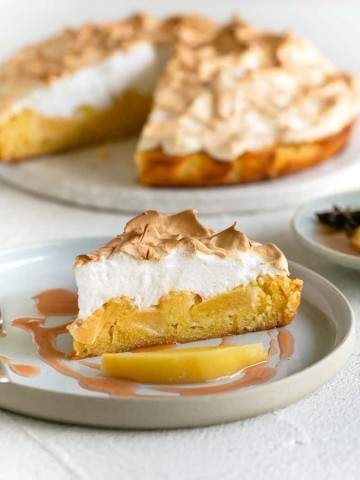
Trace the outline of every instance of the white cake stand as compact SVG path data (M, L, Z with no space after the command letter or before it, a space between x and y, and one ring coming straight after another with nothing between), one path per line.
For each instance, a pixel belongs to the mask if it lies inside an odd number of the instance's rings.
M151 209L173 211L191 208L195 208L204 214L217 214L221 213L279 209L297 204L322 195L352 188L358 186L360 166L360 129L357 128L349 145L343 152L324 164L280 179L238 186L203 188L151 188L142 186L137 182L133 156L136 139L104 146L98 146L78 151L54 155L10 165L5 164L0 166L0 177L7 182L22 189L63 202L100 209L127 212L135 212Z

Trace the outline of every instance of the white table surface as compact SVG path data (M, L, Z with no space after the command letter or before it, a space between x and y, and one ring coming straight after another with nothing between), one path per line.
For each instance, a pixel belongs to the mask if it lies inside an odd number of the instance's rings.
M122 479L250 479L354 479L360 476L360 342L346 367L329 383L303 400L283 410L245 421L200 429L146 432L110 431L52 424L0 411L0 480L41 479ZM355 1L239 1L204 2L203 9L221 18L240 8L245 16L261 25L288 26L315 39L320 46L344 66L360 71L359 41L358 24L360 5ZM120 231L127 217L115 214L101 213L49 202L0 184L0 248L32 242L89 235L112 235ZM61 2L33 0L1 0L1 56L6 55L17 45L42 36L67 23L77 24L83 19L117 17L124 11L149 8L150 2L137 2L105 1L65 0ZM224 227L236 219L240 228L257 240L276 242L290 258L314 269L336 284L350 300L358 317L360 312L359 273L327 264L299 246L290 232L289 221L293 212L286 210L273 213L202 218L212 227ZM156 13L174 11L174 2L152 2L150 9ZM183 0L176 10L191 10L192 1Z

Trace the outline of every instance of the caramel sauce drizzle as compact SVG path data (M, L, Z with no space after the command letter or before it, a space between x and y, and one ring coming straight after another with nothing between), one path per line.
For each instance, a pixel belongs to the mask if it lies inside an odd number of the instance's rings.
M83 365L88 367L89 368L97 370L101 370L101 367L99 363L89 361L85 360L80 360L79 363Z
M65 289L49 289L39 293L33 297L36 303L37 312L45 316L66 316L70 315L75 316L78 312L78 298L75 292Z
M288 359L293 355L294 351L294 338L292 334L288 330L284 329L280 329L278 335L278 341L280 349L280 358L283 359Z
M124 381L101 376L99 377L88 377L77 371L68 364L75 362L67 358L66 354L57 348L56 341L59 335L67 333L67 327L70 322L54 327L45 327L46 318L26 317L21 317L13 320L12 325L25 330L30 331L39 357L45 362L61 374L76 379L81 387L90 390L98 391L109 394L113 396L138 396L135 391L136 384L132 382ZM91 369L95 365L91 362Z
M248 367L243 370L244 375L240 378L231 381L227 383L216 385L209 385L189 387L176 386L168 387L157 387L157 390L170 393L176 393L182 396L203 395L218 393L232 390L243 387L264 383L272 378L276 372L276 368L269 367L267 362L261 362L261 363Z
M23 364L15 363L8 357L4 355L0 355L0 361L6 365L16 374L20 376L27 377L33 377L39 374L41 372L40 371L39 367L33 365L27 364Z
M21 317L13 320L12 325L30 332L37 350L38 357L62 375L75 379L82 388L109 394L116 397L145 397L136 390L142 385L134 382L102 376L100 372L95 376L86 376L75 369L72 365L77 364L83 365L93 370L100 371L100 365L94 361L88 360L71 360L68 355L60 350L57 346L57 339L59 335L68 334L67 327L69 322L53 327L45 326L46 318L52 316L65 316L77 314L77 297L75 293L64 289L53 289L43 291L34 297L36 301L38 311L44 317ZM268 351L270 360L278 356L275 366L270 366L268 362L264 362L245 368L240 378L236 375L226 383L220 384L206 384L198 386L184 386L178 385L152 387L159 392L173 393L184 396L212 394L236 389L266 382L274 377L282 360L290 358L294 350L294 340L292 334L287 329L279 329L278 334L269 331L270 342ZM177 347L171 343L170 345L159 345L133 350L136 351L151 351ZM231 344L233 338L225 336L220 345L226 345Z

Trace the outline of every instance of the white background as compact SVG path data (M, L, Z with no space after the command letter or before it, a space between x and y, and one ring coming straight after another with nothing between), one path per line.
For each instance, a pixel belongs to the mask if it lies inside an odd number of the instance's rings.
M37 479L122 479L259 479L351 479L360 477L360 348L357 344L357 349L345 369L331 382L297 404L277 412L243 422L201 429L160 432L129 432L97 430L50 424L0 411L0 480ZM179 2L101 0L0 0L0 58L4 57L21 45L38 39L66 25L77 25L86 20L114 19L125 13L142 9L158 14L185 11L204 11L222 20L237 11L257 25L291 30L314 39L321 48L344 68L360 72L360 2L347 0L314 0L210 1L198 2L183 0ZM120 231L127 217L113 214L102 213L51 203L0 184L0 247L56 238L114 234ZM212 227L223 227L235 220L250 237L278 243L289 257L306 265L323 274L341 288L351 301L356 312L360 312L359 273L329 265L303 250L290 234L289 221L293 212L285 210L276 213L230 216L225 215L203 219Z

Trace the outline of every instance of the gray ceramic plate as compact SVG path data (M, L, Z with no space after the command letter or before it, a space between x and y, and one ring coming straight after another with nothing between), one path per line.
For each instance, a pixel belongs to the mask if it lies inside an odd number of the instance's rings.
M292 274L304 280L303 301L297 318L287 331L294 341L294 353L287 359L282 359L276 350L272 353L270 366L275 369L273 377L266 382L226 391L228 383L241 378L243 374L196 386L183 386L188 395L180 394L175 390L164 392L161 386L137 385L137 397L112 397L98 391L90 391L81 387L76 379L61 375L37 356L35 347L28 332L11 326L11 320L18 316L37 315L32 296L42 290L50 288L74 288L71 266L75 255L95 248L107 240L103 238L61 241L5 250L0 255L0 303L6 324L7 336L0 338L0 354L9 356L13 362L31 365L39 368L40 373L32 377L19 376L6 366L2 368L4 378L10 379L9 383L0 384L0 407L25 414L56 421L116 428L163 428L200 426L241 419L270 411L285 406L309 393L332 377L344 364L352 349L354 338L354 321L351 308L345 297L328 281L311 271L297 264L291 264ZM278 338L278 330L269 333L259 332L230 338L235 344L262 341L268 348L270 337ZM99 376L98 372L76 362L71 362L81 374ZM199 388L211 388L217 385L225 386L225 392L199 394ZM67 319L61 318L48 319L49 324L62 323ZM63 334L61 343L65 345L70 340ZM207 343L216 344L222 339L215 339Z
M352 191L335 194L318 199L308 203L303 206L296 212L292 222L293 229L297 237L305 247L306 247L330 261L341 265L347 267L360 270L360 255L351 247L349 239L344 232L333 232L319 224L316 218L316 212L320 212L330 210L336 205L341 208L345 208L360 209L360 191Z

